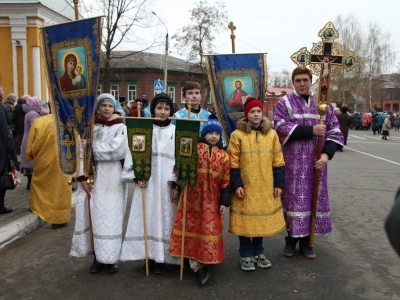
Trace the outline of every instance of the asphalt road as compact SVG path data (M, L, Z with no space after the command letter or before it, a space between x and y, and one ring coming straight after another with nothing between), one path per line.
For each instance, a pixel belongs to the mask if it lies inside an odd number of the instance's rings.
M392 205L395 192L399 186L400 146L400 132L393 132L392 141L384 141L370 132L351 131L347 148L341 153L337 153L329 165L329 181L334 230L331 235L317 238L315 246L318 257L314 260L308 260L297 253L293 258L282 257L281 252L284 242L284 234L263 240L267 255L273 264L271 269L258 269L254 272L244 272L239 268L238 238L225 230L225 241L227 256L223 263L214 267L212 278L207 286L199 288L189 267L185 267L184 281L179 281L179 266L169 266L163 275L145 277L141 272L142 262L120 263L120 273L112 275L106 273L91 275L88 271L92 258L77 259L69 256L74 220L65 228L55 231L47 224L23 238L14 242L0 252L0 299L188 299L338 299L342 300L357 299L400 299L400 260L389 244L383 228L384 221Z

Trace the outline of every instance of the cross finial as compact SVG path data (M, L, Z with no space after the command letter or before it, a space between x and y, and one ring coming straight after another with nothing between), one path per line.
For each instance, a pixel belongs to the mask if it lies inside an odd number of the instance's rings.
M232 21L231 21L228 26L228 29L232 30L231 31L231 39L234 39L235 37L234 30L236 30L236 27Z
M230 35L232 42L232 53L235 53L235 41L234 43L235 37L234 30L236 30L236 27L232 21L231 21L228 26L228 29L232 30L231 31L231 37Z

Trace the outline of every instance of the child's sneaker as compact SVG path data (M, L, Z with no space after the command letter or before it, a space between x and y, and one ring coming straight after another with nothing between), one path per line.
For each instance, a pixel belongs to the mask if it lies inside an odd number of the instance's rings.
M255 270L255 266L251 258L249 257L241 257L240 260L241 269L245 271L253 271Z
M262 268L267 268L271 267L272 264L271 263L266 257L264 254L262 254L258 256L254 256L255 259L257 264L257 267Z

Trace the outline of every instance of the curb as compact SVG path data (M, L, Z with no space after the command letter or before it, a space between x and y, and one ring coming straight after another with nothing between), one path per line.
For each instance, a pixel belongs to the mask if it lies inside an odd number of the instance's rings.
M39 227L44 224L44 221L42 220L34 214L31 213L23 217L22 217L15 221L10 223L5 226L0 228L0 249L2 249L9 244L14 241L22 237L31 232Z

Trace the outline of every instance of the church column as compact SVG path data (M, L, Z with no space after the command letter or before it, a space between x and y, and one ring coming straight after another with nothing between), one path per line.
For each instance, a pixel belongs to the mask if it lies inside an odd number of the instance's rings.
M26 32L27 20L25 16L18 13L10 14L9 17L11 29L11 39L13 44L12 51L13 67L14 93L18 95L18 96L22 96L21 93L26 94L28 93L28 82L27 49L27 39Z
M17 56L17 47L18 47L20 42L18 41L13 40L12 43L12 53L13 71L13 93L18 95L18 73Z
M27 48L27 40L25 40L21 43L23 43L23 80L24 94L28 94L28 67ZM39 97L41 96L39 95L38 95Z
M39 97L42 98L41 83L41 65L40 48L37 46L33 46L32 48L32 52L33 72L33 85L34 95Z

